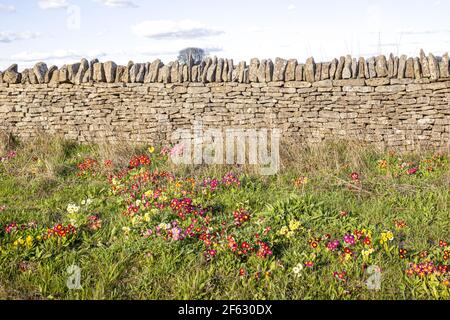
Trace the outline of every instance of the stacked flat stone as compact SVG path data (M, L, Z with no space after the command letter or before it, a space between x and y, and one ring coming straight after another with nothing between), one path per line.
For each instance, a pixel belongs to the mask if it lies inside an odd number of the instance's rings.
M251 59L248 66L244 60L234 66L233 60L208 57L198 65L188 65L177 61L171 62L166 65L158 59L152 62L142 63L129 62L127 66L120 66L111 61L102 63L97 60L89 62L84 58L81 62L62 66L59 70L55 65L48 68L45 63L39 62L32 68L18 72L16 63L0 73L0 83L17 84L40 84L47 83L51 84L68 83L76 84L97 82L114 83L170 83L193 82L211 83L218 82L259 83L285 81L303 81L311 83L328 80L347 80L360 83L359 79L384 82L388 79L407 79L436 81L450 77L448 52L441 57L436 57L431 53L427 55L421 49L419 57L408 57L404 55L396 57L392 54L387 58L383 55L366 59L362 58L357 59L347 55L328 62L316 63L312 57L303 64L294 59L288 59L276 58L274 62L269 59L260 60L256 58Z

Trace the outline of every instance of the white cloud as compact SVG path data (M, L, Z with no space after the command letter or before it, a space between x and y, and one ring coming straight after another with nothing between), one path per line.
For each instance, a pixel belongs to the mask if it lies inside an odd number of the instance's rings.
M31 62L55 60L62 60L66 61L71 60L78 60L84 57L86 58L101 57L106 55L103 51L94 51L84 52L72 50L61 50L57 50L46 52L36 52L38 51L30 52L26 51L14 54L10 57L12 61L27 62Z
M27 31L23 32L0 31L0 43L10 43L15 41L26 40L35 39L41 36L40 35L40 34L36 32Z
M296 9L296 6L294 4L290 4L287 8L288 11L292 11Z
M131 1L127 0L96 0L94 1L99 2L108 7L122 7L135 8L139 7L138 5Z
M3 12L8 13L12 13L16 11L16 8L12 5L0 4L0 13Z
M69 5L70 4L66 1L68 0L39 0L38 3L38 4L40 8L45 10L50 9L56 9L67 8Z
M153 20L151 21L145 21L132 27L132 31L139 36L155 39L190 39L199 38L222 34L225 32L211 28L210 28L197 21L191 20L182 20L178 21L168 20Z

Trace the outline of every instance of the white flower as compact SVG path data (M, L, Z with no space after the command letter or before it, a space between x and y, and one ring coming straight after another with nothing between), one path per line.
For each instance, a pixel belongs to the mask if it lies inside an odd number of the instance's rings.
M81 208L74 204L69 204L67 208L67 212L71 214L77 213L80 209Z
M299 275L300 273L304 268L304 266L300 263L298 263L293 269L294 274Z

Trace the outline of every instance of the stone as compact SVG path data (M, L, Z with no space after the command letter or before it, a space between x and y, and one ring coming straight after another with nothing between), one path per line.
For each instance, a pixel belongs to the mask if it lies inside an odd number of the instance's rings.
M401 79L405 77L406 63L407 57L406 55L402 55L399 60L398 69L397 78Z
M328 62L324 63L322 63L321 71L321 75L320 80L326 80L330 79L329 73L330 67L330 63Z
M59 70L58 82L61 83L70 83L69 73L68 72L67 65L63 65Z
M414 59L411 57L407 59L406 63L405 78L414 78Z
M304 81L292 81L290 82L286 82L285 85L286 88L308 88L312 86L312 83Z
M336 58L331 61L329 75L331 80L335 79L335 76L337 68L339 62Z
M73 63L75 64L71 64L67 65L67 69L69 80L72 83L76 82L75 81L75 79L81 65L81 63Z
M362 79L366 78L365 77L365 65L366 67L365 59L362 57L360 57L358 63L358 74L357 78Z
M29 76L30 70L26 68L27 69L24 69L21 73L21 84L30 84L30 81Z
M375 57L372 57L368 59L368 66L369 74L369 78L373 78L377 77L377 75L375 67Z
M370 79L366 79L365 81L365 84L368 86L379 86L386 85L390 84L390 79L388 78L374 78Z
M388 70L386 57L384 55L380 55L376 57L376 66L375 64L376 70L376 74L378 78L385 77L389 76L388 75Z
M45 83L45 74L47 73L48 69L47 65L46 64L42 62L37 62L33 68L33 72L37 79L37 81L40 85L41 84Z
M222 76L224 64L224 59L220 58L219 60L218 58L217 65L215 79L216 82L222 82Z
M193 82L197 82L199 81L198 77L199 73L199 67L198 65L194 65L192 68L192 80ZM178 77L178 73L174 72L173 74L177 73L177 77ZM172 83L174 82L172 79Z
M364 86L365 84L365 80L363 79L342 79L338 80L334 80L333 82L333 86Z
M125 83L131 83L131 74L130 76L131 68L132 68L134 64L133 61L129 61L126 67L126 69L123 75L122 80Z
M107 83L112 83L115 81L116 77L117 66L114 62L110 61L106 61L108 62L103 63L103 66L105 75L105 79Z
M24 79L25 82L29 81L28 82L31 84L36 85L34 84L38 84L38 80L37 77L34 72L33 69L29 69L27 74L28 78L29 79Z
M266 67L265 74L266 82L271 82L273 78L273 73L274 67L273 63L271 59L268 59L266 62Z
M150 64L144 63L140 63L136 64L137 68L137 72L136 76L134 80L135 83L144 83L145 77L145 75L149 73L149 70ZM158 82L162 82L162 78L161 81L159 77L158 78Z
M430 76L431 81L432 80L436 80L440 77L439 70L439 64L435 56L431 53L429 53L428 60Z
M58 70L57 66L53 65L49 67L44 77L44 83L50 83L51 79L52 79L53 73L58 72Z
M440 77L445 78L446 78L450 77L449 70L449 56L447 52L442 56L441 62L440 60L439 67Z
M171 71L172 63L170 63L167 65L162 66L160 70L161 76L161 82L165 84L170 83L171 81Z
M337 65L335 73L334 79L338 80L342 79L343 67L344 69L345 61L345 57L341 56Z
M315 82L320 81L321 75L322 63L317 63L316 66L314 80L317 81Z
M60 81L59 79L60 73L58 69L54 70L54 71L49 78L49 84L53 85L57 85Z
M303 81L304 79L304 66L303 64L299 64L296 66L295 73L295 81Z
M171 81L172 83L176 83L180 82L179 75L179 61L174 61L171 68L171 76L170 74ZM196 72L198 72L198 66L196 69ZM197 79L197 75L196 73L195 79ZM149 78L148 77L148 75L147 75L145 79ZM151 66L150 64L149 73L150 71ZM194 80L192 81L196 81L198 80Z
M13 64L4 71L3 76L3 82L10 84L17 84L21 82L21 78L22 76L18 71L18 66L17 64Z
M352 75L351 69L352 59L350 55L345 56L344 65L342 72L342 79L349 79L353 76Z
M398 74L399 59L398 57L394 57L394 64L393 77L396 78L397 78Z
M355 79L357 78L358 67L358 63L356 58L354 58L352 59L351 70L352 74L352 78Z
M205 83L207 80L207 72L212 63L212 59L209 57L208 56L205 60L204 66L202 72L201 81Z
M95 63L98 63L99 61L99 60L95 58L96 59L92 59L89 63L89 69L87 81L84 82L93 82L94 67L93 67Z
M147 75L144 80L145 83L153 83L157 82L158 78L158 74L159 70L162 66L163 65L160 59L155 59L151 64Z
M289 59L287 63L285 75L285 81L295 81L296 79L295 74L296 76L296 68L298 64L297 60L295 59Z
M273 76L273 81L284 81L285 77L285 73L287 66L287 60L277 57L275 60Z
M420 51L420 60L422 75L423 78L430 78L430 70L428 60L422 48Z
M315 81L315 64L314 59L315 58L311 57L306 60L304 72L305 72L305 79L306 81L311 83Z
M228 76L227 74L228 81L231 81L232 77L232 73L234 69L234 66L233 59L229 59L227 60L228 70Z
M253 58L250 60L249 71L249 81L252 82L258 82L259 65L260 65L259 59L255 58Z
M399 92L406 91L406 85L390 85L388 86L379 86L375 88L375 92L384 93L395 93Z
M245 61L241 61L238 66L237 71L238 78L237 79L239 83L245 83L245 75L246 63Z
M84 82L88 82L88 77L85 77L85 74L88 73L89 69L89 63L86 59L82 59L80 63L80 66L77 73L74 78L74 84L80 84Z
M393 78L394 76L394 57L392 53L389 55L389 59L387 64L388 66L388 75L386 75L390 78Z
M115 82L118 83L122 82L123 77L125 72L126 72L126 66L122 66L118 65L116 69L116 73Z
M183 80L185 81L189 81L189 70L188 65L184 64L182 67L182 72Z
M106 78L105 79L105 74L103 66L103 64L99 62L98 62L93 65L93 81L96 82L105 82Z
M421 79L422 76L421 71L421 67L420 62L418 57L417 57L413 59L414 66L414 78L417 79Z
M329 79L327 80L323 80L317 81L313 83L312 82L312 87L329 88L331 88L333 85L333 81Z
M209 67L206 73L206 82L215 82L216 78L216 73L217 67L216 63L213 62Z

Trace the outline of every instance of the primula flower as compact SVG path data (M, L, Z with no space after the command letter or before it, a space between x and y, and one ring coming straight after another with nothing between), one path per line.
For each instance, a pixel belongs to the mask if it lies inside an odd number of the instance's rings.
M331 251L335 251L339 246L340 244L339 240L334 240L327 243L327 249Z
M352 172L350 176L353 181L359 181L359 174L356 172Z
M293 269L293 273L296 275L299 275L304 268L303 264L302 263L298 263Z
M387 161L383 159L384 160L379 160L378 163L379 168L383 169L387 168Z
M289 223L289 229L293 231L297 230L300 226L300 222L296 220L291 220Z
M384 244L388 242L386 241L392 241L394 238L393 233L390 231L386 232L381 233L381 235L380 244Z
M314 262L312 261L305 261L304 265L306 266L304 267L312 268L314 266Z
M301 177L297 178L294 182L294 186L298 188L299 187L303 185L306 185L308 182L308 178L306 177Z
M355 245L356 243L355 236L350 234L346 234L344 237L344 242L351 245Z
M416 173L418 170L418 168L416 167L414 167L409 169L408 168L407 173L408 175L412 175Z

